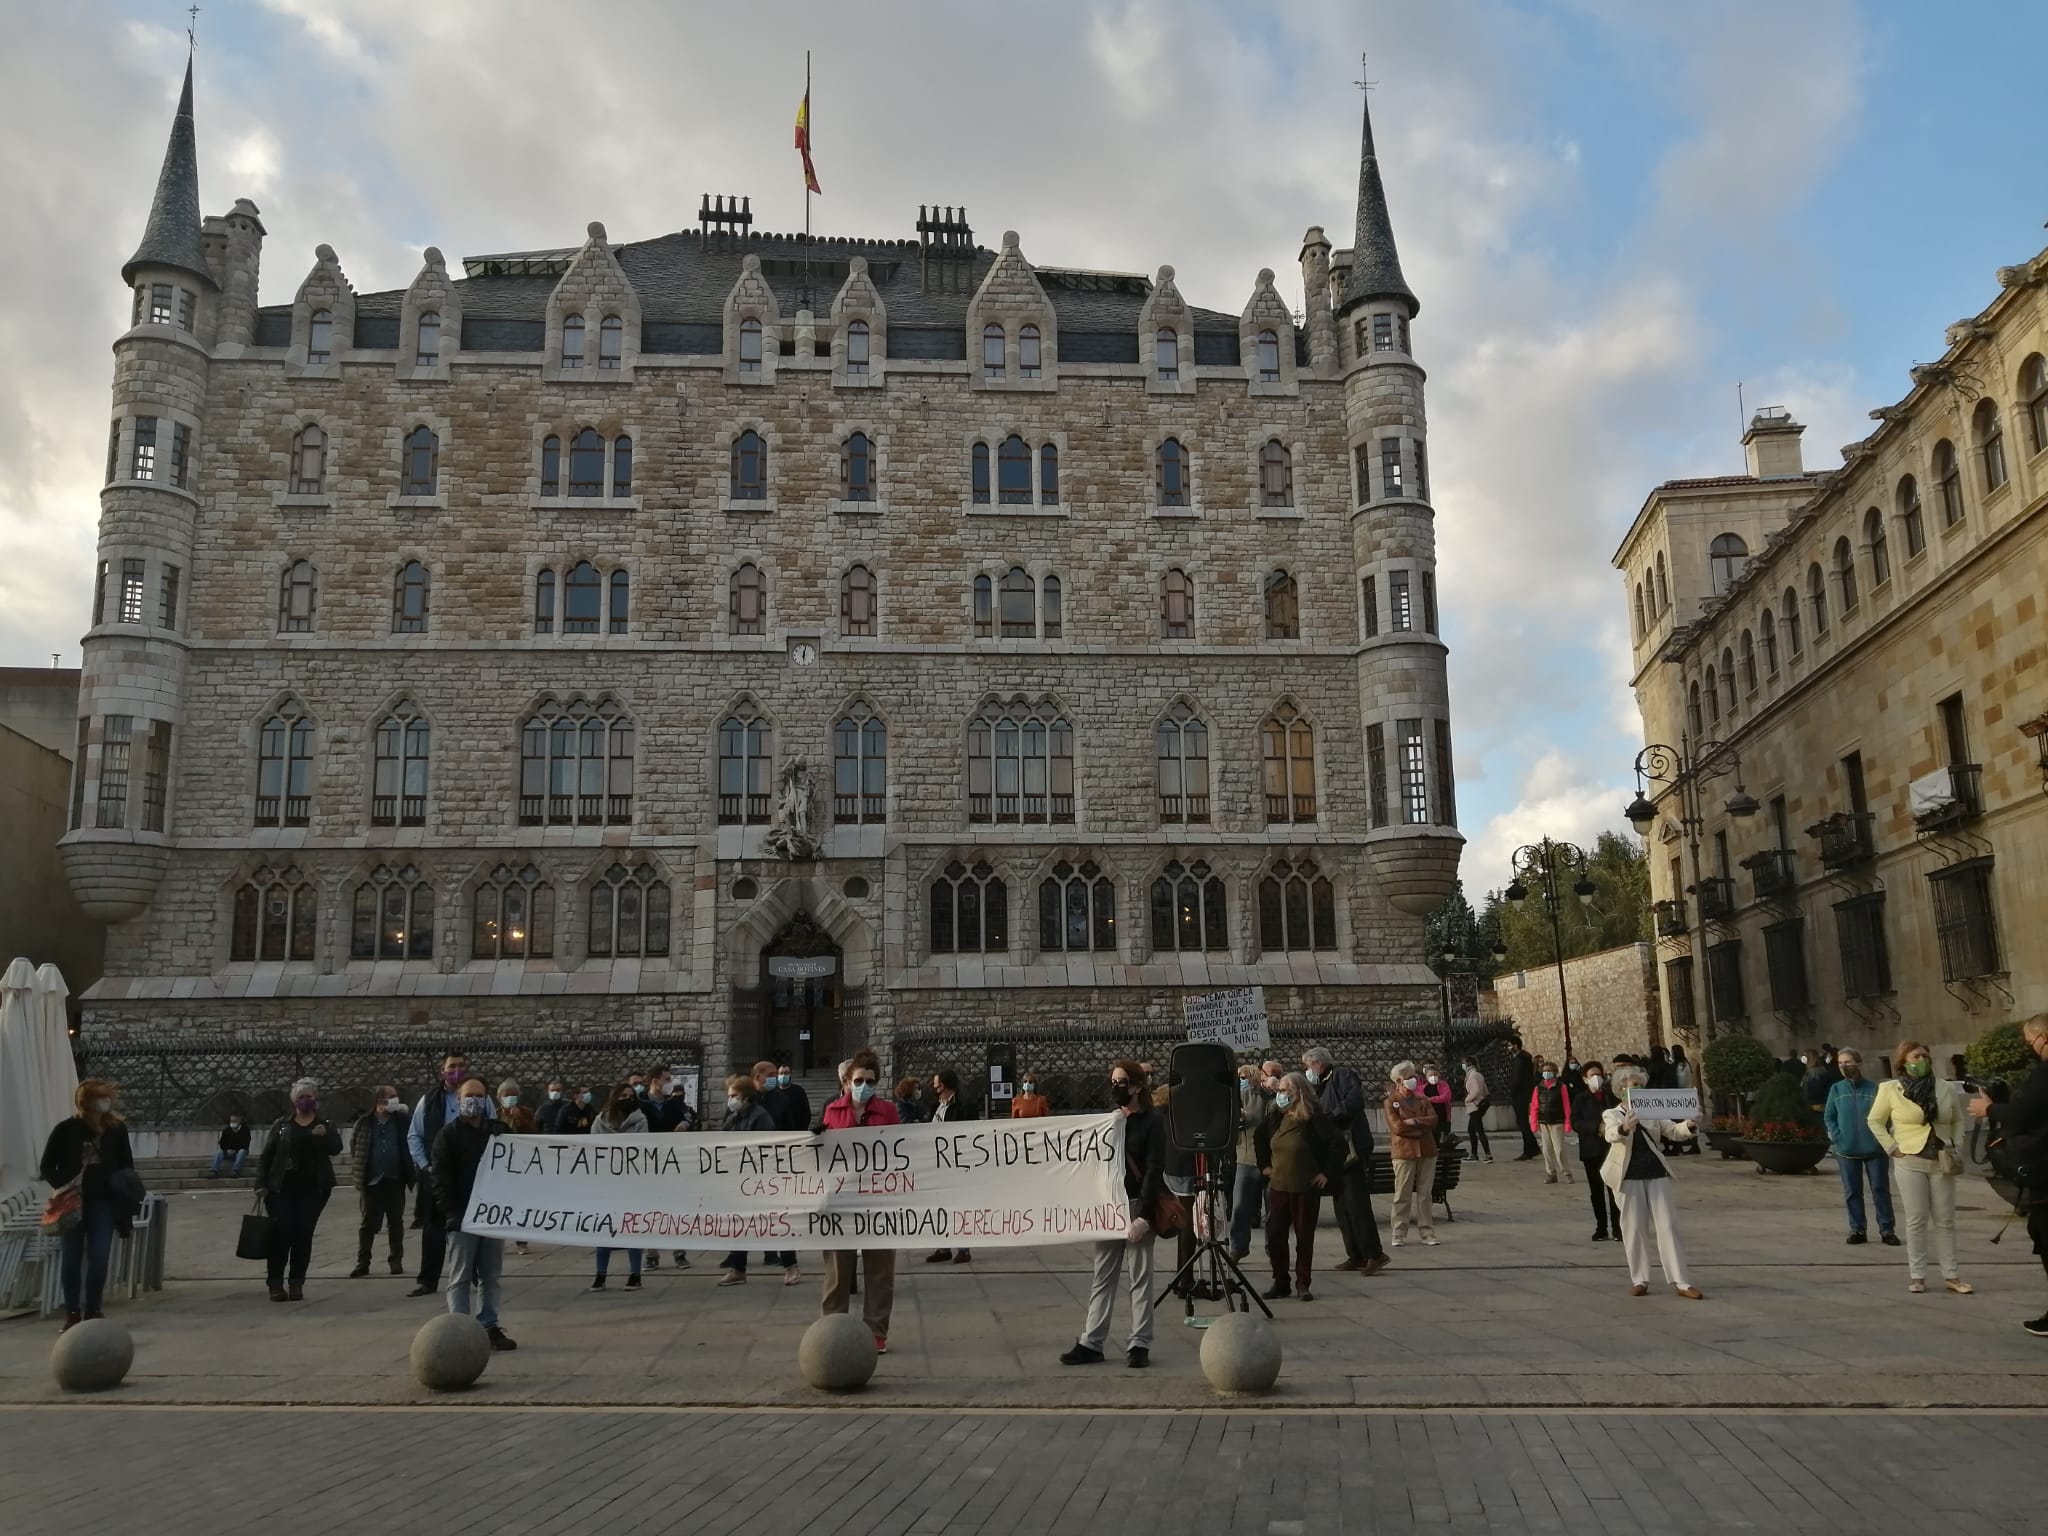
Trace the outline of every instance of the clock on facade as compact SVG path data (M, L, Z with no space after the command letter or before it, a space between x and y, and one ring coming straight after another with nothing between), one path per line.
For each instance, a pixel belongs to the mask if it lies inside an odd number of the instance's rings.
M810 666L817 662L819 655L818 646L808 641L800 641L793 645L790 652L790 658L798 666Z

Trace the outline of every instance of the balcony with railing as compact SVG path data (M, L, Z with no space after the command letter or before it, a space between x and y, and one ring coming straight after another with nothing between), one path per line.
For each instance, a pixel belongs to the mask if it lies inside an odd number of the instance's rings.
M1926 831L1981 816L1983 810L1980 764L1951 763L1914 783L1911 788L1916 829Z
M1713 922L1732 918L1736 910L1735 882L1727 876L1705 877L1690 890L1696 898L1700 918L1704 922Z
M1163 823L1180 824L1184 823L1205 824L1209 821L1209 797L1205 794L1189 794L1185 795L1160 795L1160 819Z
M769 821L771 797L764 793L754 794L720 794L718 802L718 820L721 825L746 825L765 824Z
M834 794L834 823L841 825L878 824L885 820L886 796L867 794Z
M969 818L971 823L1070 824L1075 820L1072 794L1031 794L1002 793L998 794L969 794Z
M257 796L254 820L258 827L307 827L310 820L310 796Z
M1681 899L1671 899L1654 904L1656 931L1660 937L1673 938L1686 937L1691 931L1686 903Z
M518 817L520 825L631 825L631 794L549 794L519 796Z
M1830 872L1845 871L1871 861L1875 856L1874 833L1874 814L1839 812L1831 815L1807 830L1819 841L1823 870Z
M381 827L401 826L416 827L424 825L425 796L374 796L372 808L371 825Z
M1793 851L1788 849L1768 849L1752 854L1741 861L1742 867L1751 873L1753 898L1756 902L1767 903L1787 900L1796 893L1798 883Z

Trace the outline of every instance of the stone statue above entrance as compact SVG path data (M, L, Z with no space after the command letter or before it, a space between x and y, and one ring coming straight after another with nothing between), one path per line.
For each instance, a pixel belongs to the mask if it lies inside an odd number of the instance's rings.
M799 754L785 764L779 775L777 800L764 841L767 851L789 861L806 860L816 857L819 845L813 830L813 810L816 774L804 755Z

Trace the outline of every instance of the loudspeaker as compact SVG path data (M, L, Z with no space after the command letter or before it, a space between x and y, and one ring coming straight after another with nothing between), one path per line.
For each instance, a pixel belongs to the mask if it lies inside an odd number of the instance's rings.
M1173 1047L1169 1069L1168 1133L1174 1146L1182 1151L1217 1152L1228 1148L1235 1138L1239 1117L1239 1096L1235 1054L1226 1045L1210 1042L1187 1042Z

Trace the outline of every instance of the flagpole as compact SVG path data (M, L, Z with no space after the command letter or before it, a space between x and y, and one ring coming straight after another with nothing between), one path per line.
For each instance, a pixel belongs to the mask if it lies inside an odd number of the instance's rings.
M811 260L811 200L810 177L807 171L805 182L805 203L806 269L804 293L805 307L814 310L813 278ZM806 137L808 141L811 85L811 50L806 49L805 109L806 115Z

